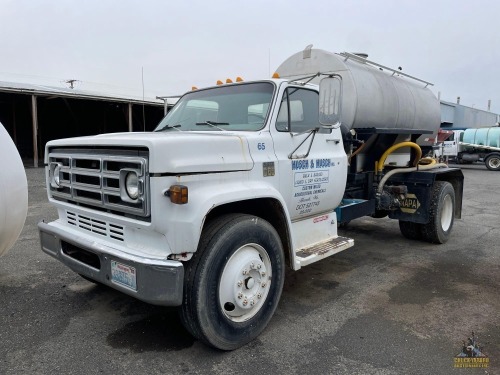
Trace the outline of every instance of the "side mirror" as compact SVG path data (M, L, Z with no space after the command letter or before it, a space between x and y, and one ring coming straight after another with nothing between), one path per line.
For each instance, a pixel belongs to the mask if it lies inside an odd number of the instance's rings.
M338 128L341 123L341 112L342 90L342 83L341 76L337 75L332 75L321 79L319 86L319 122L327 127Z

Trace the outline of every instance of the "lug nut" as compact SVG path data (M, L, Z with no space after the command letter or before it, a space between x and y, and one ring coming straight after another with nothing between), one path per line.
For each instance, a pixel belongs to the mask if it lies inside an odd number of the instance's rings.
M258 293L257 296L259 299L263 296L262 295L261 293Z
M267 274L263 271L261 273L262 278L263 277Z
M250 265L250 266L253 270L255 268L255 264L252 262Z
M252 306L255 304L254 300L251 300L250 303L251 307Z
M264 288L264 286L265 288L267 284L264 282L260 285Z
M243 275L246 275L248 272L245 268L242 272Z
M260 265L262 264L258 264L257 267L257 269L261 269L262 266Z
M241 293L242 292L238 293L238 299L242 299L243 298L243 294Z
M237 283L237 286L240 287L243 285L243 281L241 280L240 279Z
M243 304L245 307L248 303L249 302L245 299L243 302Z

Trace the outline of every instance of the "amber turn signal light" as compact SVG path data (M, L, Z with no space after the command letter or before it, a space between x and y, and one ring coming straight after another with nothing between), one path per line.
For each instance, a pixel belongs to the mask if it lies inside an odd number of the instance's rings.
M187 204L188 202L188 187L183 185L172 185L165 193L165 195L169 197L172 203L179 204Z

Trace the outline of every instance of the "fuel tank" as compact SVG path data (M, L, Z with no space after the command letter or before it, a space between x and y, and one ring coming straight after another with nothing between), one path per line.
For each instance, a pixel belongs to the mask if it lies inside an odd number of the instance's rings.
M278 67L277 72L281 78L291 78L295 79L312 75L319 72L324 73L336 73L342 77L343 87L341 123L349 129L369 128L386 129L424 130L428 132L436 132L440 126L440 108L439 101L427 87L428 83L366 60L365 55L337 54L318 49L307 49L291 56ZM317 77L310 82L318 83L322 77Z
M23 164L16 147L12 141L13 140L0 122L0 159L2 163L0 170L0 256L6 253L13 245L17 239L24 225L27 213L28 201L28 195L27 180Z

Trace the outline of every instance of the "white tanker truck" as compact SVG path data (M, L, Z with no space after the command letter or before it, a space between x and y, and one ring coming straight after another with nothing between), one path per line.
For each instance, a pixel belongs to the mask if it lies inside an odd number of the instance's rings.
M482 160L488 169L494 171L500 171L500 127L491 127L489 128L484 128L460 130L454 130L454 140L444 142L444 148L449 156L455 157L458 162L462 164L472 163Z
M307 49L292 56L283 63L274 79L223 84L185 93L153 132L112 134L52 141L46 145L45 159L48 198L58 211L59 218L51 223L39 222L42 249L87 279L109 286L152 304L178 306L181 319L188 330L204 343L223 350L235 349L254 339L266 326L276 309L283 286L286 266L296 270L353 246L355 240L337 235L337 225L366 215L396 219L405 238L444 244L450 237L454 220L461 217L463 178L461 171L422 157L415 140L421 135L434 133L440 125L439 102L427 88L428 83L349 53L335 54L316 49Z
M27 180L23 164L16 148L10 136L0 122L0 160L2 160L2 167L0 170L0 256L4 255L14 244L23 228L27 213L28 203L28 197Z

